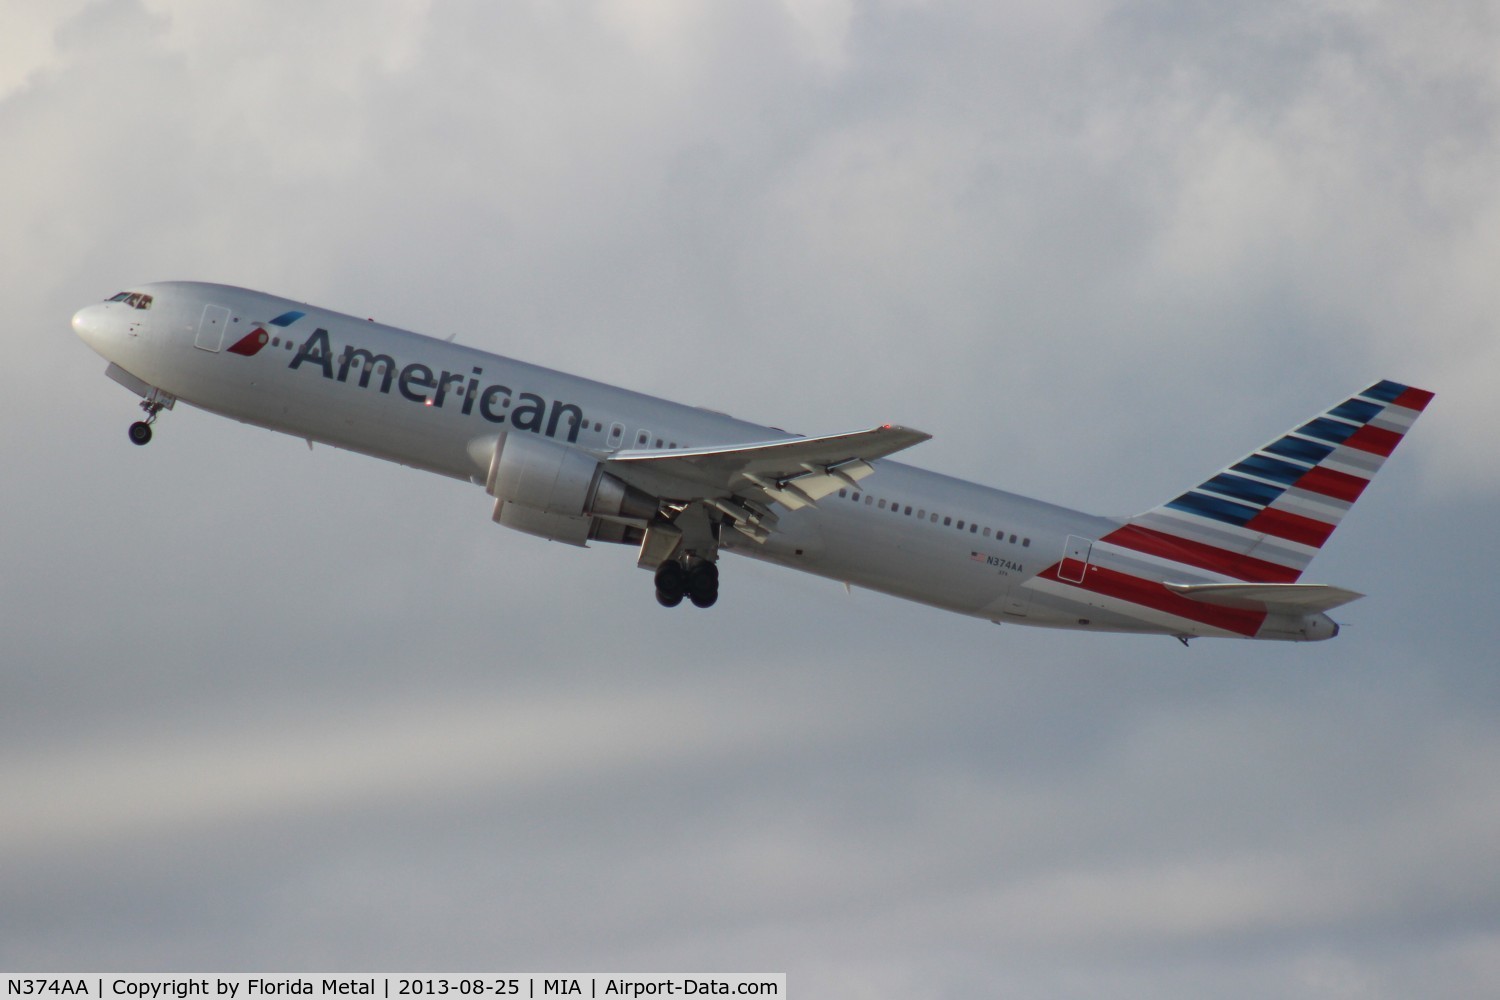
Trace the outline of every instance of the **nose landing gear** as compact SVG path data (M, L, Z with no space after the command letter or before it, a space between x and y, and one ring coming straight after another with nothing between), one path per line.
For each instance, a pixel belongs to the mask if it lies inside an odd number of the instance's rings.
M153 388L139 404L146 415L145 419L131 423L128 433L130 441L137 446L144 446L152 440L152 426L161 410L172 408L176 398Z

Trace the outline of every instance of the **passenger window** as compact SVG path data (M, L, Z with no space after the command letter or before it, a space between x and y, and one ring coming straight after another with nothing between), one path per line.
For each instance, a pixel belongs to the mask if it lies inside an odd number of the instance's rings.
M943 526L952 526L952 520L951 516L945 516L943 519ZM933 516L936 517L936 515Z
M970 533L977 533L979 526L975 523L971 524L969 529Z
M930 522L936 524L938 521L939 517L938 513L935 512L930 515Z
M638 446L645 447L649 440L649 432L645 430L638 431L637 440Z
M842 498L847 497L847 489L840 489L838 495Z
M965 523L963 520L959 520L956 526L958 530L963 530Z
M852 497L852 500L856 503L860 501L861 496L861 492L855 492Z
M618 447L622 444L625 427L620 423L616 422L611 424L608 442L610 447Z
M988 526L983 529L983 536L987 538L991 536L991 530Z
M919 519L925 519L926 515L925 509L919 509L917 515Z
M887 505L887 501L883 498L878 501L878 508L882 510L886 509Z
M912 513L912 507L906 506L904 509L904 515L909 517Z
M1023 538L1022 543L1022 547L1027 547L1031 544L1031 540L1028 538ZM1012 536L1012 540L1014 540L1014 536Z

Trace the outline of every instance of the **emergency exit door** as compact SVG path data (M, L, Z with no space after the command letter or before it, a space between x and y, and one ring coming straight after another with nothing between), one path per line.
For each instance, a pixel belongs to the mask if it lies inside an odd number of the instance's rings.
M1058 569L1058 578L1071 583L1081 583L1085 575L1091 551L1091 540L1077 536L1069 535L1067 539L1064 554Z

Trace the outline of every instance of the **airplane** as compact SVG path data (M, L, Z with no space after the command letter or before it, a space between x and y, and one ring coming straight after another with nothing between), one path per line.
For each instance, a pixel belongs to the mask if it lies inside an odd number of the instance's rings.
M72 329L106 361L108 377L140 396L145 417L129 426L130 441L145 446L158 416L180 401L235 420L482 485L493 502L492 519L506 527L566 544L617 543L635 547L638 567L651 572L660 605L710 607L719 599L719 555L740 554L988 621L1065 629L1196 637L1315 641L1340 633L1328 612L1364 595L1340 587L1299 582L1311 561L1434 395L1387 379L1377 382L1134 518L1092 515L892 461L888 457L931 438L896 423L826 436L805 437L294 301L224 284L172 281L139 286L77 311Z

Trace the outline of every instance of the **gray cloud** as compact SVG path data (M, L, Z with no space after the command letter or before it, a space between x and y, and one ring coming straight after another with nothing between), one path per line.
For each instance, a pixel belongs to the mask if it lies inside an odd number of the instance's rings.
M0 273L11 307L0 530L1 964L9 968L786 969L796 992L822 996L1479 996L1500 982L1494 660L1495 424L1496 30L1484 4L986 5L891 3L483 4L273 5L109 1L28 8L3 43ZM1389 375L1438 390L1438 400L1313 568L1318 579L1366 590L1337 641L1308 648L1065 635L992 627L736 559L713 613L663 615L624 550L574 551L496 529L478 490L179 409L147 450L124 442L133 403L66 327L71 311L134 282L178 276L255 286L807 432L901 419L937 435L912 458L929 467L1106 513L1145 508L1368 380Z

